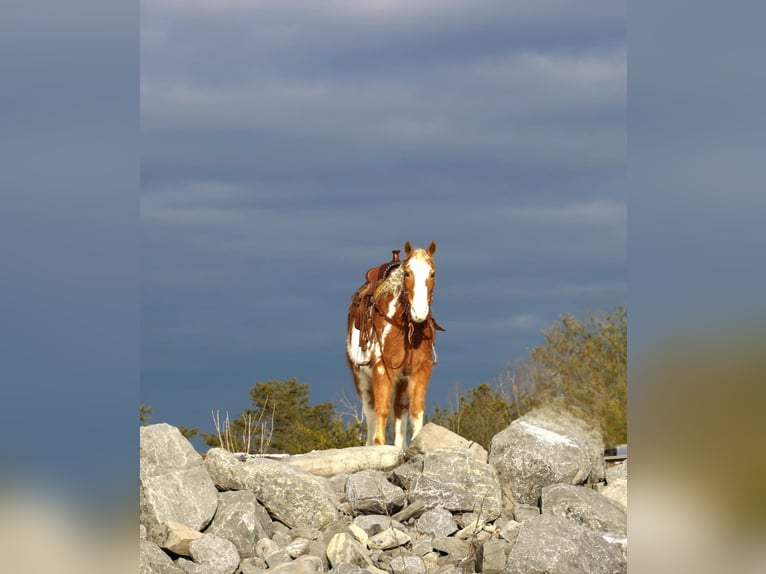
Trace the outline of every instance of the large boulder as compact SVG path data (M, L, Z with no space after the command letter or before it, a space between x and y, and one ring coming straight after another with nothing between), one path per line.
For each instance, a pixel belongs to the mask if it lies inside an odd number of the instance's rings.
M163 423L140 427L140 471L139 475L140 521L151 533L168 520L177 522L199 531L203 530L214 516L218 503L218 493L203 464L202 458L176 427Z
M235 546L241 558L249 558L256 555L256 542L261 539L269 539L273 534L271 519L266 510L257 500L253 491L247 490L221 492L219 496L219 506L215 516L206 532L231 541Z
M383 472L379 470L363 470L352 475L347 479L345 490L345 496L355 514L389 514L400 510L406 502L406 496L401 488L390 483Z
M542 489L542 513L570 519L585 527L595 530L621 535L627 535L627 514L625 508L619 503L612 500L590 488L564 484L548 485Z
M524 522L512 547L505 566L505 574L526 574L530 572L545 572L549 574L580 574L586 572L590 574L623 574L627 572L627 564L620 549L606 541L602 535L571 520L557 516L541 515Z
M411 502L421 501L427 509L443 508L452 512L471 512L480 513L485 522L492 521L500 515L502 509L501 488L495 468L489 465L479 462L464 447L451 447L432 450L411 460L408 465L416 464L421 466L396 475L402 481Z
M338 501L337 496L328 480L299 469L280 461L234 454L220 448L213 448L208 451L205 461L206 467L215 484L225 490L252 490L260 503L264 505L272 516L291 528L304 527L321 528L335 520Z
M418 454L423 454L431 450L453 446L464 447L477 460L484 463L487 462L488 454L486 450L479 444L463 437L446 428L434 423L427 423L416 436L412 441L407 451L407 458L411 458Z
M504 430L493 437L490 447L489 462L497 471L503 486L503 493L510 505L521 504L536 505L543 487L557 483L579 484L604 480L605 472L603 454L604 444L600 431L589 426L583 421L564 411L551 408L543 408L531 412L515 420Z

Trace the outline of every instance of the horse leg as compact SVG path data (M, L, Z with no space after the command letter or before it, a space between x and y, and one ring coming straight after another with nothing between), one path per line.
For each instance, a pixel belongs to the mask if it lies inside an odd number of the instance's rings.
M405 445L405 441L409 411L409 399L407 389L407 380L400 380L396 383L394 402L395 428L395 444L398 448L403 449Z
M374 367L372 375L372 389L375 419L374 445L386 445L386 427L389 415L391 404L391 380L383 364L380 360Z
M357 393L361 401L363 411L367 426L367 432L366 445L369 446L373 444L376 425L376 418L373 404L374 398L371 391L371 373L369 367L353 366L352 372Z
M408 384L407 393L409 397L409 409L412 422L412 438L414 438L422 428L425 409L425 399L433 365L430 361L423 364L417 371L410 374Z

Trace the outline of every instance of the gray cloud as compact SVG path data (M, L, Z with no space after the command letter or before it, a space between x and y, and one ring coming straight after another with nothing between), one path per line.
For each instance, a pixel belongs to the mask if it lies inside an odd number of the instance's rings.
M310 380L316 400L333 400L337 389L349 384L342 352L347 301L367 268L384 260L407 239L420 246L437 239L439 278L433 311L449 331L440 338L440 364L433 378L435 405L443 387L458 379L476 385L541 341L539 331L565 313L625 304L626 216L624 184L626 78L624 4L611 2L472 3L459 1L406 3L185 1L155 0L143 4L142 17L142 395L155 403L155 414L189 425L204 400L210 408L218 392L242 408L246 391L255 379L295 376ZM184 385L194 389L194 401L173 405ZM218 381L205 396L203 381Z

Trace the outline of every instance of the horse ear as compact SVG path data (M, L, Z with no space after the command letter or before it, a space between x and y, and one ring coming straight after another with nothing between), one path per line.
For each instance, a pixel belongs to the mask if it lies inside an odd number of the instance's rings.
M404 247L405 256L408 257L412 251L412 246L409 240L405 242Z
M435 241L431 241L431 242L427 250L428 254L432 256L436 253L437 245Z

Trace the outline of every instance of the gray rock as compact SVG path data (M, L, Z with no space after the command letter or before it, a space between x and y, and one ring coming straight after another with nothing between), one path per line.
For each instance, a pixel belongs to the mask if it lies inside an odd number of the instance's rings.
M210 477L204 468L202 458L178 429L165 423L140 427L140 473L139 477L140 521L150 530L168 520L172 520L199 531L203 530L213 518L218 504L218 493Z
M482 545L479 563L481 567L480 570L483 574L503 574L508 555L511 547L507 541L500 539L492 539L485 541Z
M494 467L479 462L460 446L428 451L423 457L422 472L402 475L410 500L423 502L427 508L444 508L452 512L480 512L487 522L493 520L500 515L502 508L501 489L497 474Z
M363 470L352 475L346 480L345 491L346 499L351 505L354 514L373 514L394 513L403 507L406 502L406 496L401 488L390 483L383 472L378 470Z
M448 536L458 530L457 524L451 513L443 508L435 508L425 512L417 519L416 526L417 532L424 534L430 534L434 536Z
M611 482L618 479L628 479L628 462L629 461L625 460L621 462L608 467L606 469L605 473L607 482Z
M327 547L326 552L327 557L332 567L334 567L342 563L350 563L365 569L373 566L365 548L350 534L344 533L338 533L332 537Z
M264 558L269 567L269 569L273 569L281 565L292 563L292 559L288 552L284 548L269 554Z
M529 505L525 504L516 504L513 509L513 515L514 519L518 522L522 522L530 518L537 517L540 513L540 509L536 506Z
M354 564L348 563L342 563L337 566L331 569L328 574L369 574L368 570L366 570Z
M213 448L208 451L205 461L206 467L216 485L228 490L253 490L257 498L267 509L272 516L291 528L306 526L321 528L335 520L338 500L336 495L327 479L313 475L280 461L250 456L243 461L238 456L219 448Z
M169 520L154 528L148 533L149 539L157 543L160 547L182 556L190 556L190 544L192 541L202 537L202 533L172 520Z
M261 574L267 570L268 566L265 561L260 558L255 557L251 558L248 558L241 560L238 572L238 574Z
M420 556L399 556L392 559L389 565L392 574L426 574L427 570L426 566L423 560Z
M322 559L316 556L303 556L289 563L282 564L268 570L268 573L281 574L318 574L324 572L324 567Z
M563 484L546 486L542 490L542 508L543 514L549 514L573 520L579 524L593 530L627 535L627 513L621 505L590 488L586 487Z
M140 574L183 574L183 571L175 565L170 557L156 544L150 541L145 540L141 540L139 550L140 570Z
M139 539L142 540L146 540L147 538L147 531L146 527L142 524L140 524L139 527Z
M432 546L435 550L448 555L452 557L461 558L465 557L469 551L469 545L468 541L459 539L452 537L435 537L432 541Z
M362 515L357 517L353 520L353 524L359 527L370 537L375 535L391 527L400 529L401 530L406 530L406 527L401 523L385 515Z
M255 556L255 544L258 539L272 537L271 520L265 508L258 503L254 493L249 490L229 491L219 493L219 507L206 533L214 534L233 542L241 558L247 558Z
M411 458L418 454L423 454L431 450L455 446L464 448L479 462L486 463L488 459L488 453L480 444L470 441L446 428L434 423L427 423L413 440L406 452L406 458Z
M511 544L515 542L518 535L520 529L521 523L513 520L502 526L499 533L501 537L507 541Z
M411 542L411 538L405 531L391 527L380 532L369 538L367 546L372 549L386 550L399 547Z
M307 538L299 537L291 541L285 548L289 554L293 558L297 558L308 553L311 541Z
M278 552L281 548L277 543L272 540L268 538L261 538L256 542L255 547L255 555L261 559L265 559L270 554Z
M413 555L421 556L421 557L433 551L432 540L432 536L423 536L412 541L411 551Z
M489 462L497 471L503 486L503 494L511 504L520 504L536 505L544 486L560 483L578 484L603 480L605 473L603 454L603 439L600 432L568 413L550 408L543 408L529 413L515 420L504 430L493 437L490 448Z
M598 533L582 526L571 520L551 515L541 515L526 521L521 525L518 536L512 548L505 566L505 574L526 574L530 572L545 572L549 574L580 574L584 572L591 574L623 574L627 572L627 565L620 550L609 543Z
M208 566L210 571L219 574L233 574L240 562L240 558L236 549L233 543L227 540L217 536L209 534L205 534L199 539L195 540L190 543L191 556L196 563Z

